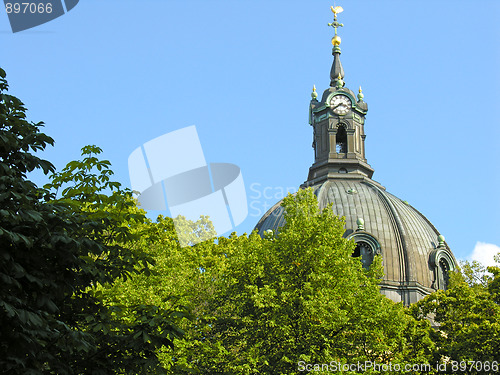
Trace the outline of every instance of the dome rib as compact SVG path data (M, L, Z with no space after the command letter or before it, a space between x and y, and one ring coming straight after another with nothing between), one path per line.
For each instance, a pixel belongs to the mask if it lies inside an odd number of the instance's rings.
M390 219L390 223L393 229L396 239L397 252L400 263L399 270L400 277L399 278L400 282L408 282L408 261L405 249L407 249L406 242L404 236L404 232L402 224L397 211L391 201L387 198L382 190L376 186L371 184L366 184L368 185L376 190L380 199L384 205L388 214Z

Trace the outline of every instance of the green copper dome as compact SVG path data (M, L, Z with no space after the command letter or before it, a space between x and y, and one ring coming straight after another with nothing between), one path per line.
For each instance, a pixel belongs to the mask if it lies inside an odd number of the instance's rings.
M334 213L345 218L345 237L352 238L358 245L366 244L369 253L382 255L385 276L381 284L382 293L397 302L402 301L406 304L415 302L439 288L446 289L446 275L442 273L456 268L457 262L447 246L443 241L440 248L440 234L427 218L416 209L388 192L376 182L368 178L350 179L337 178L325 181L312 187L318 199L320 210L332 203ZM279 233L279 229L285 222L280 200L259 221L256 228L262 236L268 229ZM358 194L350 194L354 189ZM359 230L360 224L364 228ZM435 251L439 248L439 254Z

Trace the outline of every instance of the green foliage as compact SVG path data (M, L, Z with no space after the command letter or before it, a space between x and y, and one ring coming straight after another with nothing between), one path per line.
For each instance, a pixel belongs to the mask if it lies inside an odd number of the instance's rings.
M364 270L359 259L352 258L354 243L343 238L343 221L333 215L329 208L319 212L316 199L309 189L286 198L283 203L286 213L286 224L278 234L262 238L255 233L249 236L234 236L219 239L218 244L204 243L194 247L208 254L224 253L216 264L217 268L206 266L204 287L208 291L202 299L206 304L199 309L207 324L201 324L187 328L191 342L181 351L182 363L173 373L188 373L187 368L208 374L288 374L297 372L298 362L317 363L370 361L400 363L406 361L425 361L432 347L428 334L428 324L417 322L406 314L401 304L395 304L380 294L378 283L381 276L381 261L377 258L369 271Z
M395 304L380 294L377 283L381 275L380 259L376 259L370 271L363 270L360 260L351 257L354 244L343 238L343 222L332 214L331 210L318 211L317 202L310 191L300 191L297 196L286 198L287 224L279 234L262 238L255 233L199 242L194 246L183 247L176 234L177 227L172 219L159 217L155 223L146 222L134 228L143 233L137 245L155 259L149 277L143 274L100 288L104 300L111 304L120 302L127 305L152 304L171 311L182 311L192 318L178 323L186 335L176 342L175 350L159 352L163 366L173 374L205 373L209 374L296 373L299 360L326 362L334 360L344 363L371 360L379 363L426 362L434 346L429 337L429 322L412 319L400 304ZM211 226L204 217L199 223L185 223L186 234L191 237Z
M130 191L122 190L118 183L110 181L111 172L109 162L99 160L96 156L101 150L91 145L82 149L84 160L72 162L61 172L53 175L51 184L41 189L27 179L27 173L40 168L46 174L54 171L52 164L31 154L53 144L53 140L39 131L42 123L34 124L26 121L26 109L20 100L7 94L7 84L4 71L0 70L0 278L2 285L0 292L0 372L7 374L68 374L161 373L162 369L156 353L158 349L167 346L172 347L174 338L181 336L182 332L173 322L183 317L179 312L145 304L129 305L113 304L103 298L98 286L111 285L119 279L126 279L133 275L149 273L154 260L135 245L142 234L131 229L146 221L143 211L137 208ZM62 195L59 199L48 189L61 190Z
M473 260L475 261L460 261L460 273L454 276L455 280L458 282L462 281L466 282L469 286L477 290L480 290L486 288L491 279L491 274L488 274L487 269L480 262Z
M493 278L489 281L488 286L488 290L490 294L492 300L496 302L498 304L500 304L500 253L495 256L495 260L497 264L496 266L492 266L487 269L489 272L493 274Z
M485 269L478 263L464 263L462 267L462 272L452 274L450 285L447 291L437 291L411 307L412 314L418 319L422 320L431 317L436 326L436 330L432 331L432 339L437 347L434 353L434 361L476 361L487 362L498 361L500 349L500 310L497 291L500 275L497 267L488 267L488 271L492 273L494 277L484 276Z
M221 249L211 241L194 246L182 247L176 232L178 227L172 219L159 216L156 222L147 221L134 229L142 232L140 240L135 245L145 250L156 262L151 268L151 273L138 275L126 280L119 280L112 285L103 286L100 290L105 300L112 304L117 303L129 305L151 304L172 312L178 317L190 317L190 320L185 319L178 322L181 330L199 329L203 327L205 299L210 292L212 281L211 277L220 267L225 258L224 254L215 254ZM176 341L175 352L160 350L158 354L164 367L172 369L181 367L185 360L184 355L186 346L191 346L189 338ZM200 231L204 232L208 228L213 231L213 225L205 218L201 218L198 224L186 221L185 226L186 230L185 236L194 238ZM193 229L190 233L188 228Z
M213 225L208 216L202 216L196 221L187 220L184 216L180 215L173 220L179 243L182 247L194 245L204 241L207 241L217 236L217 233Z
M62 265L64 271L66 263L72 261L60 250L66 242L72 242L64 232L56 230L54 238L48 238L47 234L51 227L57 228L60 221L57 214L60 208L47 203L51 199L51 195L26 179L26 174L38 168L42 168L46 174L55 170L52 164L36 157L31 152L42 150L49 144L53 145L53 140L39 131L43 123L33 124L26 120L26 109L21 101L13 96L7 94L8 85L5 79L5 72L0 69L0 243L0 279L2 283L0 290L0 354L0 369L5 373L14 368L22 368L36 361L43 363L42 354L38 355L45 347L50 347L55 340L54 331L66 332L69 340L77 337L61 322L51 317L57 310L56 300L63 298L68 289L64 282L58 285L59 279L57 274L47 278L45 274L52 262ZM45 254L33 250L38 248L51 248ZM49 293L52 288L58 288L58 294Z

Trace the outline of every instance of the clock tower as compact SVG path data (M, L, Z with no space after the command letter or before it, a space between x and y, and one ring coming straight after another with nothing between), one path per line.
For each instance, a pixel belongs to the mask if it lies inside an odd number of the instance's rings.
M356 179L371 178L374 171L368 163L365 154L365 140L366 136L364 131L365 117L368 109L360 86L358 95L345 86L344 77L344 71L340 60L341 48L340 50L341 39L337 34L337 28L344 26L337 21L337 14L341 12L342 7L331 7L334 14L334 22L329 24L335 29L335 34L332 39L333 51L333 62L330 74L330 87L324 91L319 102L315 86L312 91L309 114L309 122L313 129L313 144L315 159L314 164L310 167L307 181L303 185L304 187L314 185L330 178Z

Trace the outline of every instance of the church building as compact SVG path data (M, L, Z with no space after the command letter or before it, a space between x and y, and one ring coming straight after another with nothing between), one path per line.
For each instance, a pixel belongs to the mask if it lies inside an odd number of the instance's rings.
M368 163L365 153L365 119L368 107L360 87L357 95L345 85L343 67L340 60L341 50L341 39L337 34L337 29L343 25L337 21L337 15L342 11L342 7L332 7L334 21L330 24L336 32L332 39L333 49L333 62L330 74L330 84L320 98L314 86L309 109L309 122L313 130L314 162L309 170L307 179L300 188L311 187L317 197L321 210L332 202L334 214L345 217L345 237L355 241L356 247L353 256L360 257L364 267L369 267L375 255L381 255L384 269L384 277L380 284L381 292L394 301L408 305L439 289L447 289L448 272L456 269L457 262L444 238L427 218L411 205L386 191L384 186L372 179L374 170ZM256 228L262 236L269 229L277 233L284 222L284 215L280 200L259 221Z

